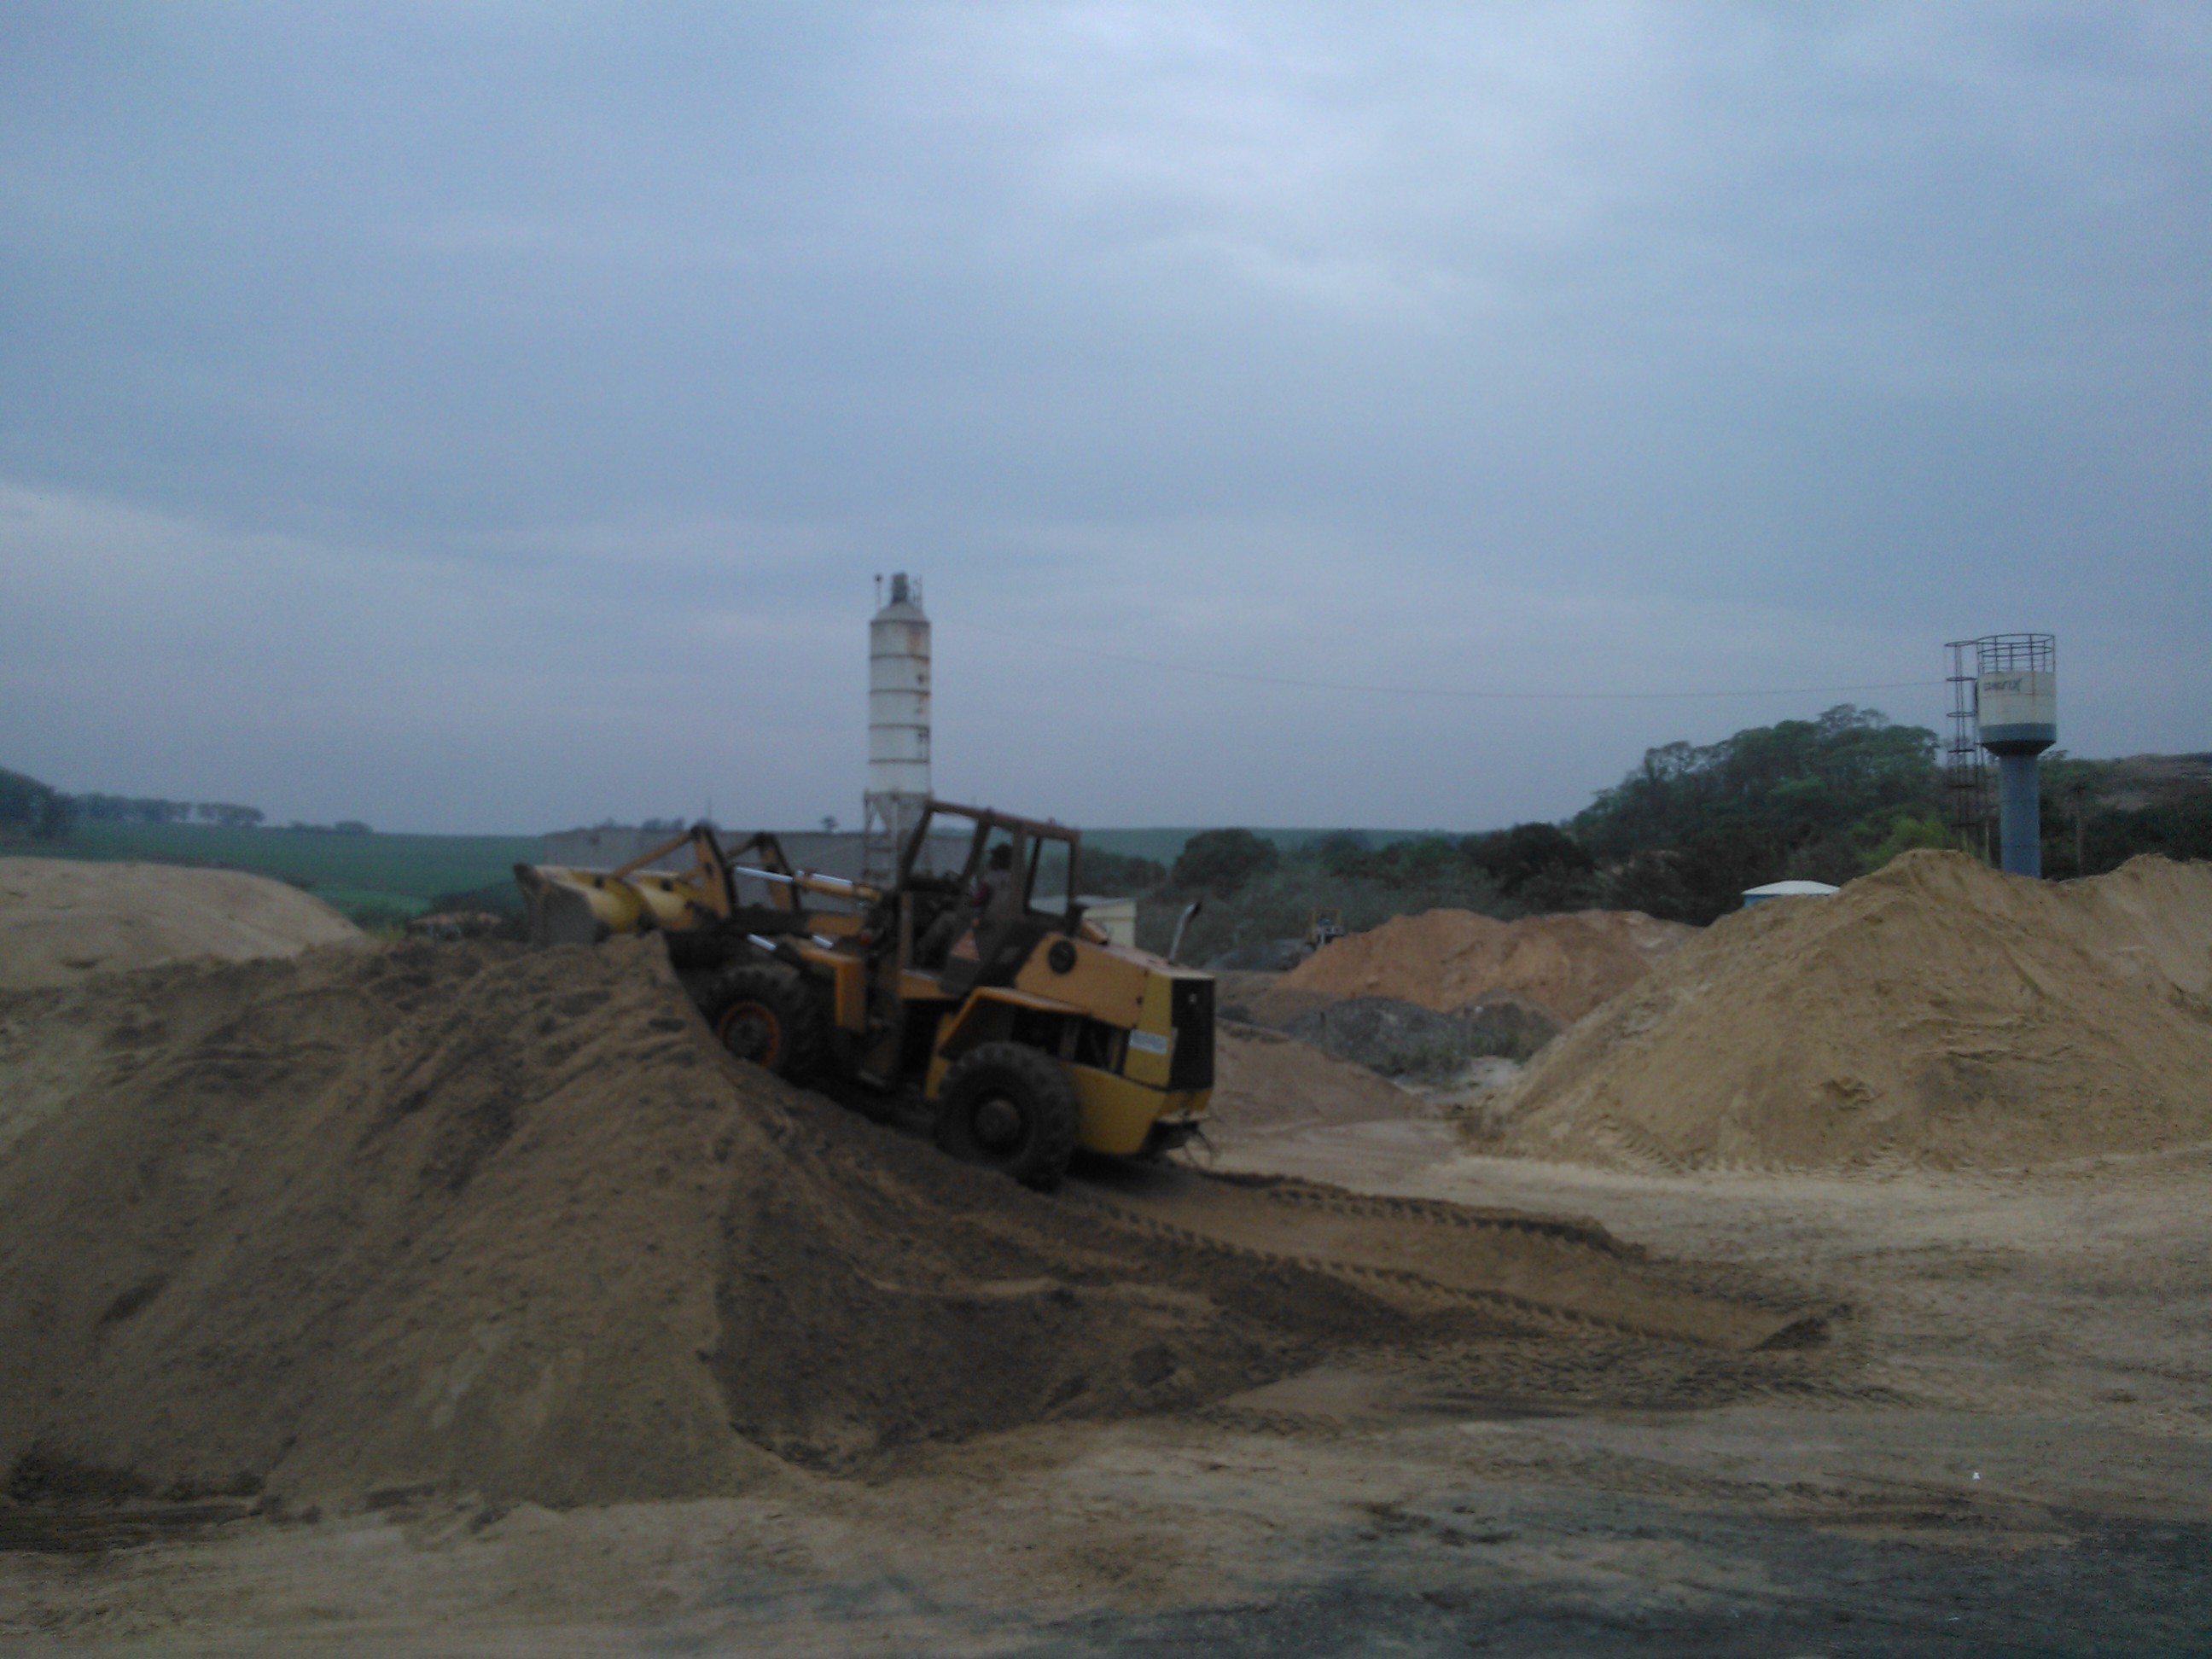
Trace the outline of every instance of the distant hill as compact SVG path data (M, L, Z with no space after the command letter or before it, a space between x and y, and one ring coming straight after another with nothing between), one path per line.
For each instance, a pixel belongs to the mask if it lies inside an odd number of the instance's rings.
M1198 825L1176 828L1103 829L1082 828L1084 846L1128 856L1144 857L1170 866L1191 837L1217 826ZM1315 827L1286 829L1247 826L1287 854L1329 837L1348 836L1362 838L1370 848L1378 848L1447 833L1437 830L1382 830Z

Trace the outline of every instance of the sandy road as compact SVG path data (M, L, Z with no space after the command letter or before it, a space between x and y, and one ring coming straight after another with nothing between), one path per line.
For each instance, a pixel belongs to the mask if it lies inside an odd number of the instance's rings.
M1692 1269L1742 1266L1831 1295L1850 1310L1834 1326L1839 1358L1855 1385L1917 1407L1977 1413L2057 1410L2118 1433L2173 1437L2177 1452L2212 1440L2212 1146L2081 1161L2030 1175L1891 1175L1850 1177L1765 1174L1634 1175L1467 1153L1442 1124L1401 1121L1285 1136L1230 1153L1222 1166L1328 1177L1349 1188L1529 1209L1577 1208Z
M1670 1361L1594 1330L1574 1352L1503 1336L1376 1364L1343 1360L1192 1415L1042 1428L908 1452L860 1480L790 1476L744 1499L555 1512L441 1504L306 1524L253 1520L122 1550L0 1556L0 1633L21 1651L592 1653L672 1651L1089 1653L1467 1652L2165 1654L2203 1650L2212 1601L2212 1154L2106 1161L2033 1177L1641 1176L1468 1156L1440 1124L1402 1121L1300 1131L1232 1147L1222 1166L1335 1182L1357 1191L1592 1218L1613 1239L1646 1247L1703 1285L1787 1285L1838 1312L1823 1348L1765 1355L1686 1343ZM1266 1209L1223 1224L1232 1231L1278 1225Z
M1621 1242L1596 1223L1543 1209L1481 1207L1460 1200L1348 1192L1340 1185L1249 1172L1158 1170L1102 1162L1069 1188L1073 1200L1163 1231L1186 1244L1285 1258L1322 1267L1414 1312L1457 1299L1532 1330L1580 1329L1739 1352L1812 1346L1826 1340L1826 1318L1817 1309L1785 1293L1769 1306L1729 1294L1741 1286L1699 1282L1698 1275L1655 1267L1642 1248Z

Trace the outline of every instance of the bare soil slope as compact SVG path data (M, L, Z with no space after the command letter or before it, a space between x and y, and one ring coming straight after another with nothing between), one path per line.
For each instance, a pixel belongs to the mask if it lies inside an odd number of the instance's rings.
M558 1503L732 1491L779 1456L830 1464L914 1438L960 1435L1053 1414L1105 1414L1200 1397L1292 1364L1314 1335L1390 1323L1389 1311L1346 1289L1231 1272L1198 1285L1160 1247L1083 1219L725 1060L707 1041L652 942L528 955L509 947L425 945L114 978L73 1012L100 1026L96 1063L0 1166L0 1457L125 1470L153 1485L344 1492L415 1479Z
M2212 1139L2212 866L2140 857L2113 874L2073 883L2040 883L2007 877L1955 853L1912 852L1827 899L1771 902L1724 919L1680 950L1628 994L1554 1042L1499 1104L1511 1148L1536 1156L1775 1167L1844 1167L1901 1161L1937 1167L2031 1165L2099 1152L2151 1150Z
M1322 993L1339 997L1387 997L1444 1012L1504 992L1534 1003L1563 1022L1573 1022L1629 986L1698 933L1681 924L1657 921L1639 912L1589 911L1504 921L1462 910L1441 909L1400 918L1334 942L1281 977L1277 993Z
M292 954L311 946L362 939L359 931L329 905L289 884L243 872L136 863L9 857L0 860L0 988L67 985L91 972L143 967L174 960L208 957L228 960Z

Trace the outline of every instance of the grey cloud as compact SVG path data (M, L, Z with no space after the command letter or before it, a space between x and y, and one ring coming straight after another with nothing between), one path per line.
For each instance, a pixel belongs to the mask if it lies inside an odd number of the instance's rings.
M1650 743L1807 710L1792 703L1462 709L1284 693L1054 656L1054 634L1122 654L1370 683L1676 688L1883 681L1934 674L1942 638L2002 626L2060 629L2072 744L2093 750L2208 742L2186 684L2207 629L2207 20L2181 7L1283 6L17 9L0 79L0 478L10 485L8 753L81 786L304 793L272 809L485 828L748 796L785 821L849 811L857 784L860 628L875 570L921 568L945 625L939 761L994 798L1098 821L1297 818L1472 823L1569 810ZM135 550L138 601L198 617L171 636L112 605L108 542ZM376 750L374 799L356 799L331 734ZM716 708L715 785L680 722ZM142 775L220 753L223 781Z

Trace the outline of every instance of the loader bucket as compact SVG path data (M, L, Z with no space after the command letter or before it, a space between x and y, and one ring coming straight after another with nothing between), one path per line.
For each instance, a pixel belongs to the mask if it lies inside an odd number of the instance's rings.
M514 872L527 910L526 937L539 945L595 944L614 933L637 931L643 906L635 892L620 880L593 873L517 864Z

